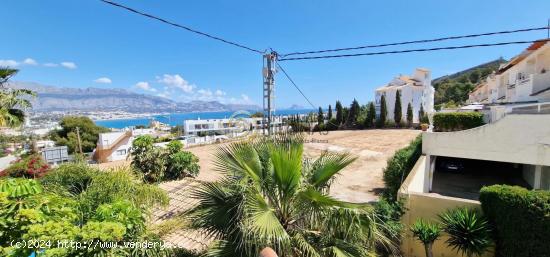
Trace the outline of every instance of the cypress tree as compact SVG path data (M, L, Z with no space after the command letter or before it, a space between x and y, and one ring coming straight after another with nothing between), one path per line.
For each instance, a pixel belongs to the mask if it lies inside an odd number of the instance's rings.
M355 98L350 106L348 118L347 121L347 123L352 126L353 126L357 123L358 115L359 117L360 106L357 100Z
M424 118L425 114L424 109L422 103L419 110L418 120L419 118L419 123L424 123Z
M368 106L366 119L365 120L365 127L369 128L373 127L375 118L376 118L376 112L374 103L371 101Z
M343 110L342 105L340 101L337 101L335 107L337 113L336 114L336 119L337 125L338 125L342 124L343 120Z
M402 116L402 110L401 97L400 90L397 90L396 92L394 110L394 121L397 127L398 126L399 126L401 122Z
M328 118L327 116L328 120L331 120L333 115L332 110L332 108L330 104L329 103L328 112Z
M324 123L324 116L323 111L321 107L320 106L318 110L317 121L319 129L321 128L321 127Z
M386 123L387 117L387 107L385 98L385 94L381 96L380 105L379 127L384 127Z
M413 111L411 103L408 103L406 116L407 120L407 123L409 127L411 127L413 122Z

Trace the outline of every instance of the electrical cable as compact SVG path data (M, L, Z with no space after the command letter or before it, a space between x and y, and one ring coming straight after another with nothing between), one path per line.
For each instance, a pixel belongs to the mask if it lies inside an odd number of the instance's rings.
M118 3L107 0L99 0L107 4L118 7L137 14L159 21L191 32L225 43L231 45L244 49L258 53L262 54L265 52L234 42L215 36L209 34L204 32L199 31L183 25L178 24L156 16L146 13L137 10Z
M381 47L402 45L423 43L436 42L448 40L453 40L467 38L472 38L485 36L507 34L525 32L535 31L542 30L549 30L550 26L545 27L527 28L523 29L503 31L485 33L456 36L444 37L440 38L419 40L391 43L371 45L352 47L332 49L311 51L297 52L286 54L280 55L283 57L294 55L314 54L321 53L330 52L345 51L362 49L369 48L377 48Z
M409 53L414 52L426 52L431 51L450 50L470 48L483 47L497 46L519 44L523 44L541 42L545 42L550 41L548 38L543 40L525 41L503 42L498 43L478 44L471 45L453 46L444 47L426 48L417 49L401 50L390 51L374 52L360 53L352 54L330 55L318 56L296 57L278 59L278 61L304 60L315 59L338 58L348 57L365 56L379 55L392 54Z

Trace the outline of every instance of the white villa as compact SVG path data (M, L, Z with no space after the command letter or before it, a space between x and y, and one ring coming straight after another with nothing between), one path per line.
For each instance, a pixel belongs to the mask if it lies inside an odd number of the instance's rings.
M129 154L132 144L133 140L137 137L143 135L151 135L155 133L154 129L135 129L131 130L103 133L99 134L99 137L96 148L93 154L93 158L96 162L101 163L116 161L121 160L125 160Z
M226 119L186 120L184 122L184 134L187 136L218 135L237 136L242 132L249 130L261 130L263 127L263 118L224 118ZM275 116L272 125L277 130L281 128L286 117Z
M422 105L426 113L434 112L434 93L435 91L431 84L431 74L429 70L422 68L417 68L412 76L400 75L387 84L375 90L375 105L377 114L380 115L381 97L384 94L386 101L386 105L388 112L388 120L394 120L394 109L396 97L396 93L399 89L401 95L402 113L402 121L406 120L407 107L409 103L412 105L413 111L413 122L418 124L419 120L418 114L421 106Z
M534 43L521 53L513 58L507 63L501 65L496 73L490 75L481 83L477 85L469 95L468 103L495 104L510 104L532 102L539 102L550 101L550 45L549 41L545 40Z

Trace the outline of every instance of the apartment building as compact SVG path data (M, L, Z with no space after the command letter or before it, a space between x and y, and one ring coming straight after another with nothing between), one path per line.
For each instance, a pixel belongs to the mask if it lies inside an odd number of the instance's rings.
M388 112L388 120L394 120L394 111L396 96L396 92L400 90L402 109L402 120L406 120L406 112L408 104L411 104L413 111L413 122L418 123L419 119L418 115L421 104L427 113L434 111L434 93L435 91L431 84L431 73L429 70L422 68L417 68L414 72L412 76L402 75L396 77L387 84L375 90L375 107L378 116L380 114L381 96L384 95L386 100L386 105Z
M542 40L532 44L521 53L513 58L508 62L501 65L497 71L489 76L481 83L477 85L469 95L468 103L499 104L513 104L531 102L543 102L550 101L550 44L548 40Z

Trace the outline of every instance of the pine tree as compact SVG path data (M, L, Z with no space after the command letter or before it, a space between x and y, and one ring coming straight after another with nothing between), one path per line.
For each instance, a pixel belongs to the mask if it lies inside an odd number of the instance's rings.
M327 116L328 120L330 120L334 117L331 116L333 116L332 109L331 105L329 105L328 110L328 118Z
M338 125L342 124L343 120L343 110L342 105L340 101L337 101L335 107L337 113L336 114L336 119L337 125Z
M394 121L397 127L398 126L399 126L401 122L402 116L402 108L401 99L401 95L399 90L396 91L394 110Z
M371 101L368 106L366 119L365 120L365 127L370 128L372 128L374 124L374 121L376 117L376 112L374 103Z
M384 127L386 123L387 117L387 107L386 102L385 95L383 95L381 96L380 105L380 109L379 124L380 127Z
M319 128L319 130L324 123L324 116L323 111L321 107L319 107L318 112L317 119L317 123L319 124L317 124Z
M413 111L411 103L408 103L406 117L408 126L411 127L413 122Z

